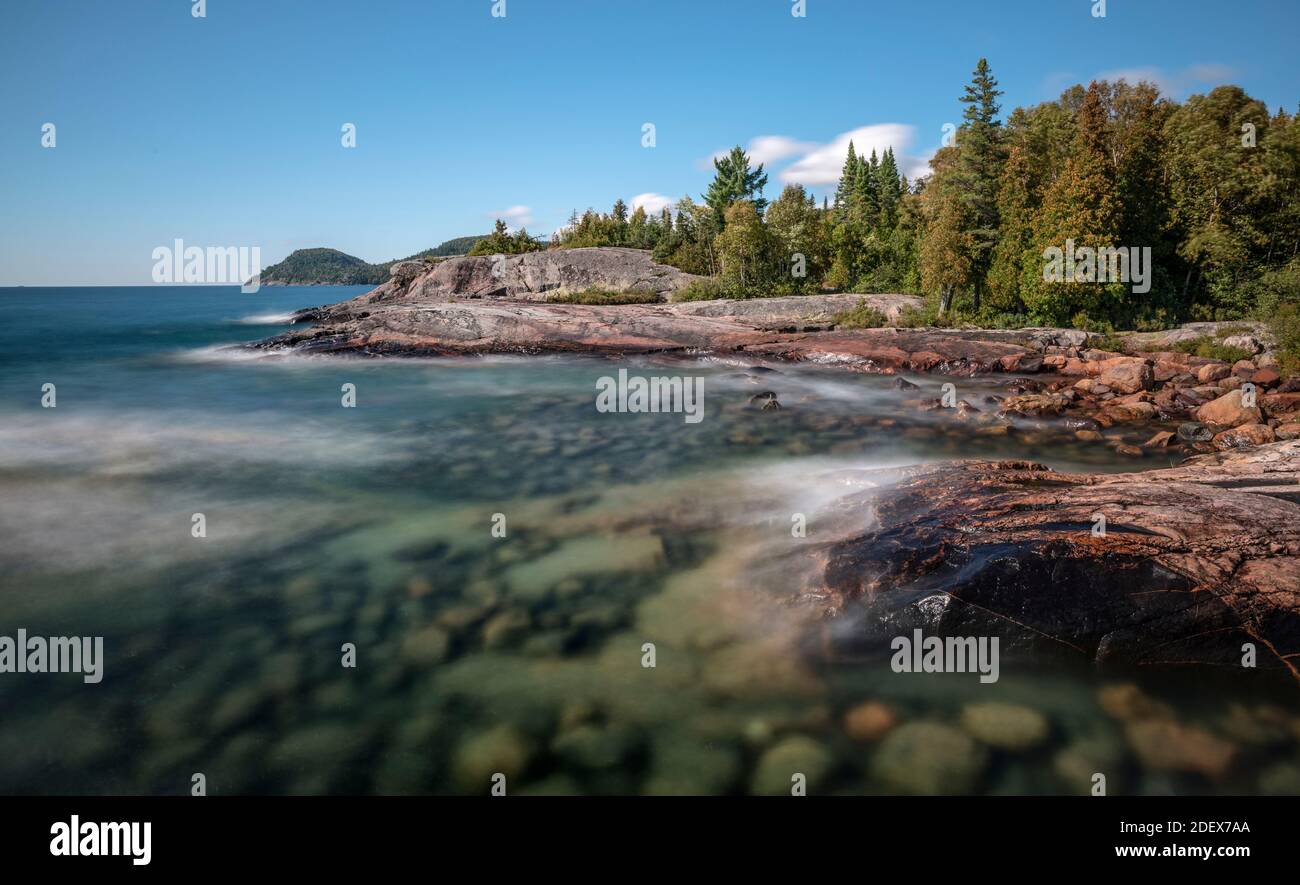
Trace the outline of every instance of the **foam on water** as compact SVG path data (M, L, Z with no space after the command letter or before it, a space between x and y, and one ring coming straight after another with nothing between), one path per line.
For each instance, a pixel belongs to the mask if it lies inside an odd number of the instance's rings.
M236 324L243 325L283 325L291 323L295 315L294 313L261 313L240 318L232 321Z

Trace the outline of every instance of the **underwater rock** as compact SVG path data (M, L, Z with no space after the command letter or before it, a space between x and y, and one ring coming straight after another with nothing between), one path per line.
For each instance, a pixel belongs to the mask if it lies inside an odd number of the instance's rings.
M1038 711L1019 705L996 702L968 704L961 712L961 725L966 732L991 747L1016 753L1028 751L1044 742L1050 733L1047 719Z
M521 730L509 725L499 725L465 738L456 749L452 765L453 773L457 786L466 793L488 795L492 787L492 777L499 772L506 776L508 793L511 782L523 774L536 751L535 745Z
M1127 740L1142 763L1149 769L1198 773L1213 779L1222 778L1231 766L1236 750L1234 745L1202 729L1182 724L1173 720L1149 719L1129 723L1124 730Z
M884 739L871 762L871 772L889 791L912 795L965 795L974 791L988 763L988 752L968 735L948 726L931 722L912 722L899 727Z
M890 707L878 701L867 701L853 707L844 716L844 730L852 740L863 742L877 741L882 738L898 724L898 717Z
M833 757L825 747L811 738L801 735L795 735L783 739L766 750L760 758L750 786L750 792L755 795L791 795L795 784L794 775L803 775L807 793L811 795L824 783L834 764Z
M651 747L651 772L642 789L645 795L714 795L726 793L734 787L742 769L740 755L734 746L722 741L703 741L675 729L655 735Z

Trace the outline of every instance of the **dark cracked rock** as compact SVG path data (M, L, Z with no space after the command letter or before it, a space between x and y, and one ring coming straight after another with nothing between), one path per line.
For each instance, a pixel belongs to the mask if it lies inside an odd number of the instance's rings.
M1200 456L1172 469L1113 475L1063 474L1029 462L956 462L902 470L896 483L858 497L857 507L872 514L874 529L835 540L825 548L824 584L808 594L831 615L825 633L835 654L879 655L892 638L920 629L926 636L998 636L1003 656L1063 657L1101 664L1241 666L1244 642L1256 646L1259 668L1278 670L1300 680L1300 440L1267 445L1251 451ZM1096 532L1104 515L1105 533Z

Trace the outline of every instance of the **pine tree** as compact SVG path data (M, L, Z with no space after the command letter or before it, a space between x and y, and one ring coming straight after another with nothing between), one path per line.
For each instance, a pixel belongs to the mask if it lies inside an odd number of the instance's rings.
M877 179L879 163L875 149L873 149L869 160L861 155L858 159L858 167L854 184L854 216L860 221L868 223L874 222L879 206L877 187Z
M842 211L847 209L854 191L854 184L857 171L857 158L853 142L849 141L847 156L836 191L834 205L837 211Z
M882 227L890 228L894 225L896 209L902 194L899 172L892 146L885 153L876 174L876 189L880 210Z
M973 294L975 311L980 309L980 296L998 234L997 191L1002 162L1001 125L997 118L1000 108L996 98L1002 94L986 60L981 57L960 101L966 105L957 141L960 152L957 179L970 218L974 287Z
M705 202L714 212L720 226L725 225L725 211L733 202L744 201L752 203L755 211L761 218L768 202L761 196L768 179L760 163L756 169L751 169L749 157L740 146L736 146L725 156L714 160L715 176L703 198Z
M509 254L513 254L515 250L513 240L509 233L505 222L501 219L496 219L492 234L477 241L471 249L468 254L472 256Z

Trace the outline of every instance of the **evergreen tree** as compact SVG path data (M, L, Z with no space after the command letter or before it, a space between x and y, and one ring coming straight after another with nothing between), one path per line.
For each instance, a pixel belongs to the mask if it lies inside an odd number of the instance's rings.
M858 159L858 167L855 175L853 201L850 215L861 223L873 223L879 208L877 189L878 159L874 148L869 159L860 155Z
M834 207L839 212L847 209L855 188L855 178L857 174L857 158L853 142L849 141L847 156L836 191Z
M502 254L513 254L513 243L505 223L502 219L496 219L493 232L488 236L477 241L468 254L472 256Z
M901 180L892 145L885 153L876 174L876 189L881 215L881 225L885 228L893 228L895 221L895 213L902 194Z
M960 101L966 105L957 141L960 151L957 178L972 226L971 233L974 309L979 312L980 296L998 234L997 191L1002 162L1001 125L997 118L1000 108L996 98L1002 94L986 60L981 57Z
M725 211L734 202L745 201L752 203L754 211L761 217L768 202L761 196L768 179L761 164L755 169L751 169L749 157L740 146L736 146L725 156L714 160L715 176L703 198L705 202L714 212L721 226L725 226Z

